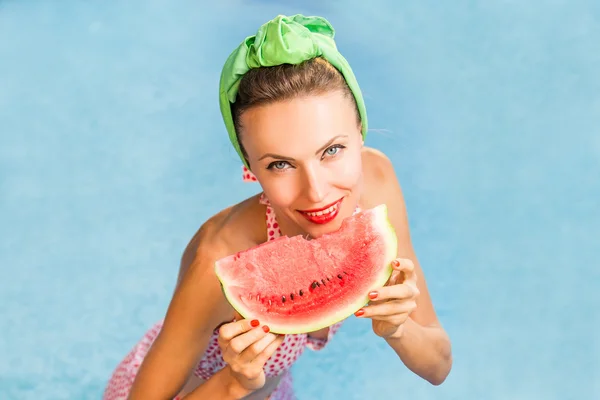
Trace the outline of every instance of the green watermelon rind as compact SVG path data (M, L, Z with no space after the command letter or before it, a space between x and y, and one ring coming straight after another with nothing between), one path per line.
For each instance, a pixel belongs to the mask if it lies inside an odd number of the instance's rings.
M373 229L381 231L386 251L382 258L384 267L373 277L373 281L368 287L364 294L359 296L349 304L332 314L331 313L315 320L314 324L307 324L295 325L291 323L283 325L279 324L269 324L270 332L280 334L299 334L317 331L330 326L347 318L366 305L370 300L367 294L372 290L380 288L387 283L393 272L392 261L397 258L398 245L397 236L394 228L388 217L387 205L381 204L372 209L374 216L370 219L373 225ZM220 283L222 291L230 304L239 314L245 318L252 318L252 310L246 309L243 304L236 300L234 295L228 291L224 282L225 278L219 274L217 264L215 264L215 272Z

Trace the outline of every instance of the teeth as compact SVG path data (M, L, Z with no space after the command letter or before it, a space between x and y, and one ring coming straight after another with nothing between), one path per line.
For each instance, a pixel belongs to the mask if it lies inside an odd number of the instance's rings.
M307 212L306 214L309 216L315 217L316 216L320 216L331 213L337 209L337 205L338 204L334 205L325 210L316 212Z

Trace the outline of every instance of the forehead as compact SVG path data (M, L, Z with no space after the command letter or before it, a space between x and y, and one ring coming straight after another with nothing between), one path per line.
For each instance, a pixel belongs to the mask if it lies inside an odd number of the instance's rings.
M302 155L306 151L313 152L333 137L339 135L353 136L358 130L353 102L340 92L332 92L319 95L313 95L300 97L252 108L245 112L241 117L243 129L242 141L250 157L260 157L259 153L271 152L289 156Z

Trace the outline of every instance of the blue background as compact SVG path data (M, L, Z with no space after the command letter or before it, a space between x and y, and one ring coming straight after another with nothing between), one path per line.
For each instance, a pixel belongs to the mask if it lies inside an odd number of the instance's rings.
M0 2L0 373L0 399L98 399L114 366L153 323L163 316L174 286L181 252L199 225L213 213L260 190L258 185L241 183L240 163L230 146L218 111L217 88L219 71L229 51L264 22L279 14L325 15L336 27L338 44L357 74L366 98L372 130L367 144L382 150L393 160L406 196L413 238L437 311L453 342L454 368L444 385L435 388L407 370L388 347L371 333L369 323L351 318L324 352L305 354L293 370L299 399L600 399L600 306L598 255L600 240L600 1L404 1L211 1L202 5L197 1L4 1Z

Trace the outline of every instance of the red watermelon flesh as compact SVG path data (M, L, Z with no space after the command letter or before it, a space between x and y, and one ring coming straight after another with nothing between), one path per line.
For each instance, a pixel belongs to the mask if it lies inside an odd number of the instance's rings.
M344 220L339 231L306 241L302 236L282 237L216 261L215 270L228 301L245 318L258 319L261 324L269 326L273 333L302 333L314 331L331 325L350 316L368 302L368 292L384 285L392 273L391 262L397 257L397 240L394 230L387 217L387 207L382 204L372 209L362 211Z

